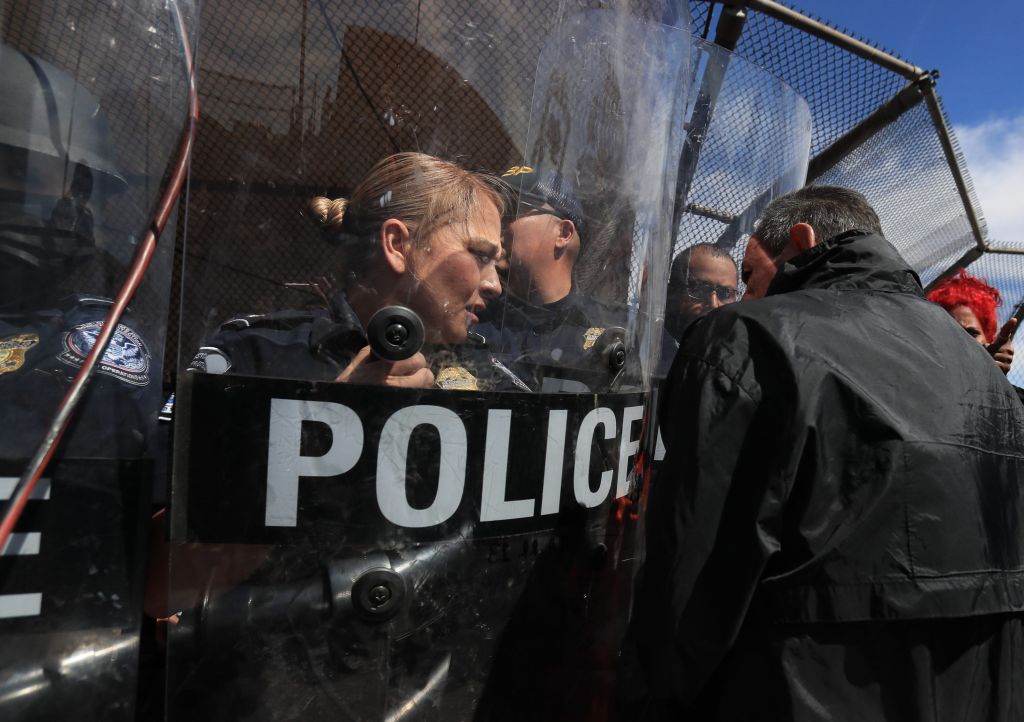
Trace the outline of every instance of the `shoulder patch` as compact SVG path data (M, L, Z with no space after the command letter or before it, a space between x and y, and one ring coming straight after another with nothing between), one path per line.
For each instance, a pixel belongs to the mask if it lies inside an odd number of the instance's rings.
M284 330L290 330L316 319L318 314L312 311L294 310L286 310L263 314L252 314L236 317L221 324L220 329L226 331L239 331L250 328L259 329Z
M582 347L585 351L591 349L606 329L602 327L590 327L584 333L584 341Z
M478 379L464 367L457 366L443 368L438 372L435 382L436 387L447 390L459 390L463 391L474 390L479 390L479 386Z
M40 336L36 333L24 333L0 339L0 375L17 371L25 363L25 355L28 349L38 344Z
M118 324L104 355L96 367L96 372L110 376L134 386L147 386L150 381L149 373L151 357L147 346L139 334L124 324ZM79 369L94 345L104 321L91 321L77 325L63 335L62 349L57 357L60 362Z

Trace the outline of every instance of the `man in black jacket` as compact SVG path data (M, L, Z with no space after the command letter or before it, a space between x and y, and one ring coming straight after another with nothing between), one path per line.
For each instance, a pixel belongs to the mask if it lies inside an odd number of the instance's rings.
M630 717L708 720L1024 720L1024 499L1020 484L1024 460L1024 409L987 354L941 310L924 299L918 277L881 234L877 216L859 193L836 187L809 187L776 200L765 212L742 266L749 295L762 300L722 307L694 323L684 337L662 399L661 427L668 454L649 502L648 557L634 617L633 638L643 674L634 677L646 700L630 709Z

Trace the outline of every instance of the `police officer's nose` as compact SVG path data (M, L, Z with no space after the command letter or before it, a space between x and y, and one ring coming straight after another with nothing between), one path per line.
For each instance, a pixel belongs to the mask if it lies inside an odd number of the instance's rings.
M490 265L484 273L480 285L480 294L484 299L489 300L495 299L499 297L501 293L501 283L494 265Z

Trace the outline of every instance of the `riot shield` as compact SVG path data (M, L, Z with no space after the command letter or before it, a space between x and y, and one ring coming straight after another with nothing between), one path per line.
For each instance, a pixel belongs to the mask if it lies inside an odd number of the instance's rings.
M687 112L687 138L679 160L679 175L673 214L674 238L671 257L659 282L667 284L664 320L667 333L655 378L665 377L688 325L705 312L740 299L744 290L739 271L747 241L762 211L772 200L804 185L810 149L811 117L807 102L777 76L712 43L696 40L690 102ZM656 447L650 450L654 459L661 460L665 451L655 435Z
M739 270L747 242L763 209L775 198L802 187L805 180L811 141L811 117L807 102L779 78L743 58L707 41L695 39L687 122L687 136L679 158L679 172L673 207L671 263L665 264L656 282L665 286L663 347L653 376L656 389L667 374L687 327L699 316L719 306L740 300L744 289ZM651 462L648 468L653 477L667 452L657 429L657 390L651 408L652 430L644 450Z
M555 3L539 19L500 15L493 6L433 4L409 29L391 33L375 10L315 2L303 17L306 79L315 47L339 80L292 113L304 122L259 129L293 148L280 169L268 162L281 148L247 145L256 132L200 149L194 162L187 243L204 257L186 261L183 340L176 409L168 584L168 718L381 720L602 719L609 715L617 650L626 619L635 560L641 437L659 339L652 268L668 256L669 225L688 80L689 34L622 5L590 12ZM298 158L307 180L281 189ZM279 98L272 88L251 86L250 100ZM245 268L249 295L228 286L241 280ZM238 179L235 187L215 180L222 171ZM273 239L297 220L308 225ZM225 103L214 114L241 112Z
M707 41L695 42L694 79L686 145L680 162L681 174L674 217L675 231L673 257L698 244L710 244L729 254L739 264L750 234L763 209L775 198L802 187L805 181L810 149L811 117L807 102L779 78L747 60ZM671 315L686 305L686 300L708 300L686 294L686 277L670 279L670 302L665 315L677 339L686 324L671 324ZM744 291L741 283L736 297Z
M173 241L152 247L160 219L173 211L174 195L166 180L183 166L182 137L189 124L186 38L195 16L192 0L172 0L167 4L67 0L43 3L13 0L0 7L0 391L0 511L0 718L14 720L133 719L140 645L141 602L154 458L164 453L156 427L163 396L162 367ZM105 323L120 294L131 303L107 334ZM62 433L58 417L68 412L70 420ZM82 370L96 362L90 377Z

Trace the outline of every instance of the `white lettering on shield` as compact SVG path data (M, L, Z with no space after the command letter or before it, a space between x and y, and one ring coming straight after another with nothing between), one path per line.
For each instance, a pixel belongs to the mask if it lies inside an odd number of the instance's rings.
M381 513L390 522L400 527L421 528L439 525L451 518L461 506L465 490L468 455L467 433L464 421L454 411L440 406L418 405L399 409L383 424L376 456L376 496ZM265 526L285 527L298 525L300 478L340 476L350 471L362 456L365 432L357 413L340 403L303 400L271 399ZM577 503L590 509L599 506L611 495L613 482L615 499L629 494L632 462L638 451L643 407L638 405L621 409L621 426L614 410L604 407L592 409L580 423L573 456L573 494ZM512 411L507 409L489 409L483 455L479 521L491 522L534 517L538 512L536 498L508 499L508 480ZM540 438L545 444L539 514L547 515L559 512L566 457L568 410L552 409L548 414L546 434ZM411 436L421 425L435 428L440 444L427 452L440 460L436 492L427 508L412 507L407 492L408 470L417 468L419 459L409 457ZM332 429L331 446L320 456L306 456L301 453L302 422L321 422ZM591 464L595 438L612 441L618 439L614 470L606 458L594 489ZM532 448L519 453L536 453Z
M461 420L455 412L439 406L422 405L400 409L387 420L382 431L379 445L376 484L378 505L385 518L400 527L421 528L441 524L453 515L460 504L464 488L467 460L467 443L466 432ZM440 460L437 490L433 503L425 509L416 509L409 504L406 488L407 458L411 434L420 425L432 425L440 435Z
M305 400L275 399L271 401L270 415L265 525L269 527L293 527L297 525L299 477L326 477L339 475L351 470L361 455L363 444L363 429L360 419L352 409L339 403ZM301 456L301 433L303 421L321 422L332 430L332 444L322 456Z
M506 490L511 414L511 410L489 410L483 470L483 487L480 514L481 522L533 517L536 499L506 500Z

